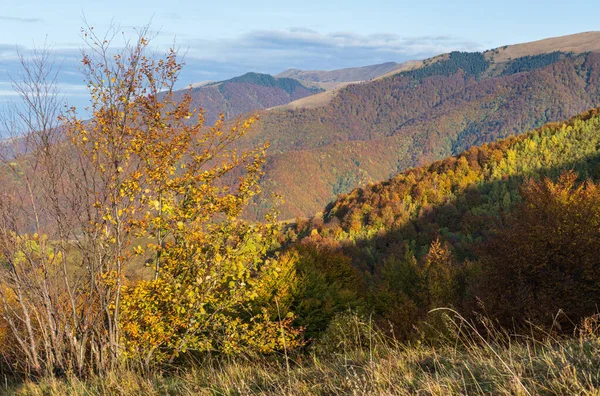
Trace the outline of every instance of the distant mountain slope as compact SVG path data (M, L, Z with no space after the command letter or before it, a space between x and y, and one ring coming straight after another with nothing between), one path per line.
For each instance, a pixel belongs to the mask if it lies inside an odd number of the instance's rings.
M314 70L306 71L295 69L289 69L275 76L277 77L284 77L307 81L318 82L353 82L369 80L402 68L404 64L392 62L386 62L386 63L361 67L350 68L328 71L324 71Z
M341 89L348 85L365 81L379 79L396 74L400 72L406 71L422 67L424 61L409 61L399 64L394 64L398 66L393 68L389 71L385 71L389 68L374 68L370 78L362 80L350 80L342 82L313 82L315 86L324 88L325 92L319 93L276 107L280 109L292 109L315 108L327 105L338 93ZM332 73L333 77L337 73L346 70L350 71L347 78L359 78L362 71L358 70L364 68L354 68L352 69L345 69L328 72L321 72L315 71L318 79L319 73L325 73L321 78L329 78L327 73ZM304 73L314 73L312 72L306 72L292 69L288 72L294 71L299 73L289 73L292 75L298 75L300 79ZM311 81L303 80L299 80L308 85ZM363 73L362 78L368 75ZM376 66L388 65L389 63ZM371 68L367 65L366 69ZM357 73L353 74L354 70Z
M281 105L323 91L322 88L307 86L294 79L288 78L276 78L270 75L255 73L249 73L225 81L214 83L209 83L196 87L192 86L191 93L194 105L204 109L207 124L213 124L218 118L220 113L224 113L226 119L232 119L244 113L257 111L263 109Z
M509 45L485 51L482 56L492 64L488 72L492 73L496 70L501 70L506 63L510 63L517 58L525 59L543 54L545 58L552 52L559 52L580 54L587 52L600 52L600 32L586 32L565 36L551 38L525 43ZM322 107L331 101L331 100L343 86L324 87L328 92L315 95L308 98L298 100L280 107L291 109ZM377 79L386 78L403 72L429 66L434 63L448 59L449 54L442 54L423 61L407 61L387 72L370 78ZM312 72L291 69L279 75L294 76L300 79L304 78L307 83L310 78L318 79L327 77L328 72L316 71ZM355 68L347 70L356 70L362 68ZM332 71L333 75L339 71Z
M246 144L256 144L269 139L271 146L266 175L262 181L265 193L274 192L281 194L286 202L282 208L282 217L310 216L336 196L364 183L385 179L403 169L457 153L475 144L482 144L542 125L546 122L564 119L600 104L600 54L584 52L577 54L555 51L498 62L488 53L452 53L423 62L423 66L369 82L348 85L337 92L329 102L315 108L273 109L265 113L253 134L247 138Z
M302 71L292 69L275 76L258 73L249 73L220 82L204 82L191 85L195 105L204 108L207 123L212 124L222 112L227 120L235 118L244 113L253 112L264 109L278 107L293 102L295 107L310 107L329 102L330 98L337 90L350 82L354 82L372 79L391 72L403 69L410 66L411 62L400 64L392 62L382 64L362 67L328 71ZM313 100L306 99L318 93L323 93Z

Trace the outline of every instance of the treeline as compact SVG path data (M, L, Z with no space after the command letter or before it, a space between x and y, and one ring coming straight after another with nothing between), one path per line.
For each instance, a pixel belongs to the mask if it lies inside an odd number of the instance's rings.
M523 57L515 59L507 64L502 72L503 75L508 75L532 70L545 67L565 57L571 56L571 54L558 51L555 52Z
M293 97L298 96L298 91L304 92L306 90L312 94L325 91L321 88L313 87L306 87L296 79L279 77L277 78L267 74L255 73L251 72L225 81L228 83L245 83L267 87L273 87L282 89ZM226 84L218 83L222 93L224 93Z
M477 78L488 69L490 63L485 58L484 54L479 52L463 52L455 51L448 54L447 59L433 60L433 63L426 64L425 66L417 69L403 72L398 74L398 76L409 77L420 81L428 77L437 76L450 76L457 73L461 69L467 77L473 76ZM391 78L397 78L396 76Z

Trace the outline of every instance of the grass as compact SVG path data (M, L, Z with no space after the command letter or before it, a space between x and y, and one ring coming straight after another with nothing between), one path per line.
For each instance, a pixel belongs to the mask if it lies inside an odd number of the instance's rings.
M336 394L373 395L439 395L456 394L557 395L600 394L600 338L597 331L597 322L593 322L580 336L559 339L548 336L538 341L530 336L514 337L498 332L481 333L462 325L435 346L418 343L410 345L386 341L365 322L355 318L347 327L348 332L336 331L325 336L310 352L291 357L289 374L283 358L212 360L172 375L153 374L141 375L131 371L113 373L101 378L82 380L74 378L60 379L48 378L36 383L28 382L2 389L7 393L21 395L140 395L256 395L267 394L290 395Z

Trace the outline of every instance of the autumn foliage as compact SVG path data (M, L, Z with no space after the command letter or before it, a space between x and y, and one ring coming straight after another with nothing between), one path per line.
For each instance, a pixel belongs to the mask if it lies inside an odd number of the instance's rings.
M2 172L5 185L0 202L0 248L3 314L15 343L15 368L34 374L70 372L80 375L112 369L128 361L148 367L170 362L188 351L222 353L265 353L298 347L301 329L292 327L293 315L279 304L276 282L280 271L276 250L278 227L272 218L262 225L240 220L240 212L257 192L267 145L237 152L232 145L249 131L256 118L250 118L225 129L222 118L213 126L205 126L201 109L192 108L190 95L173 94L180 66L173 50L161 59L148 56L147 30L141 30L138 40L115 53L111 48L111 38L100 37L90 28L82 30L88 48L82 61L91 98L91 118L84 120L74 108L61 115L44 112L58 104L41 90L24 90L31 112L44 116L35 123L22 125L24 145L5 155ZM43 74L30 75L34 77L24 83L42 88L48 86ZM238 176L233 183L224 177L231 174Z
M521 190L524 202L508 215L506 220L489 241L481 247L480 261L482 272L478 292L487 310L507 326L514 324L515 319L527 319L549 327L556 326L565 330L570 329L584 318L597 313L600 294L600 187L593 182L579 183L575 172L565 173L555 182L549 179L528 182Z
M419 336L430 325L432 308L447 307L457 309L467 317L485 315L509 327L531 323L546 329L569 331L585 316L593 314L600 297L594 293L600 282L594 273L599 265L596 239L598 202L596 181L600 176L600 119L595 108L565 123L550 124L532 132L470 149L458 155L417 168L409 169L386 181L356 189L328 205L320 221L299 222L297 234L303 237L302 241L328 253L332 248L354 268L358 269L366 283L363 303L383 328L392 328L398 338Z
M0 147L0 297L2 355L11 371L21 375L106 375L122 367L150 370L181 367L189 362L215 357L283 355L290 379L290 351L299 348L336 354L348 329L359 331L351 346L364 352L364 338L379 334L385 342L414 340L432 342L451 335L439 307L462 313L461 320L486 317L505 328L528 325L550 332L592 327L600 300L600 121L597 108L565 123L547 125L530 133L471 148L461 154L399 173L394 178L343 194L314 217L281 224L272 212L260 222L245 221L244 214L261 212L252 203L259 193L269 144L247 146L256 116L226 125L223 115L214 125L207 125L189 92L174 90L181 65L174 50L159 58L148 55L147 30L120 51L111 50L111 41L88 28L82 31L88 45L82 61L91 98L90 117L84 120L76 109L62 110L46 78L47 54L25 64L26 78L20 91L28 108L6 124L14 128L16 138ZM489 64L483 55L455 54L445 63L394 78L392 85L422 99L424 108L432 110L442 97L431 98L438 77L449 77L443 97L467 91L483 78ZM383 123L369 117L338 119L317 109L307 114L352 131ZM517 64L518 68L567 67L572 58L532 58ZM332 104L358 116L370 105L339 94ZM331 170L340 191L357 181L349 168ZM435 147L426 146L426 132L413 141L427 157L435 155ZM367 93L376 84L348 87L345 92ZM374 129L384 147L388 137L383 126ZM414 116L413 109L398 108L404 122ZM584 55L581 59L597 62L596 56ZM351 159L357 167L363 158Z

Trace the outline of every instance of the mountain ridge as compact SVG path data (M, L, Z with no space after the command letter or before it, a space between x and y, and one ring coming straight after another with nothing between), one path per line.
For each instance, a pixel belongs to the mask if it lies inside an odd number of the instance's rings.
M389 62L379 64L331 70L311 70L289 69L276 75L276 77L283 77L294 78L299 80L317 82L353 82L369 80L403 67L403 63Z
M348 85L331 94L329 102L310 108L292 108L293 103L262 112L259 124L247 141L255 144L267 140L272 143L263 182L265 193L275 192L283 195L282 217L310 216L336 196L354 186L385 179L401 170L459 152L475 144L482 144L554 121L568 118L600 103L600 54L589 50L574 55L553 50L548 54L531 55L499 63L485 52L477 53L454 52L423 63L423 66L371 81Z

